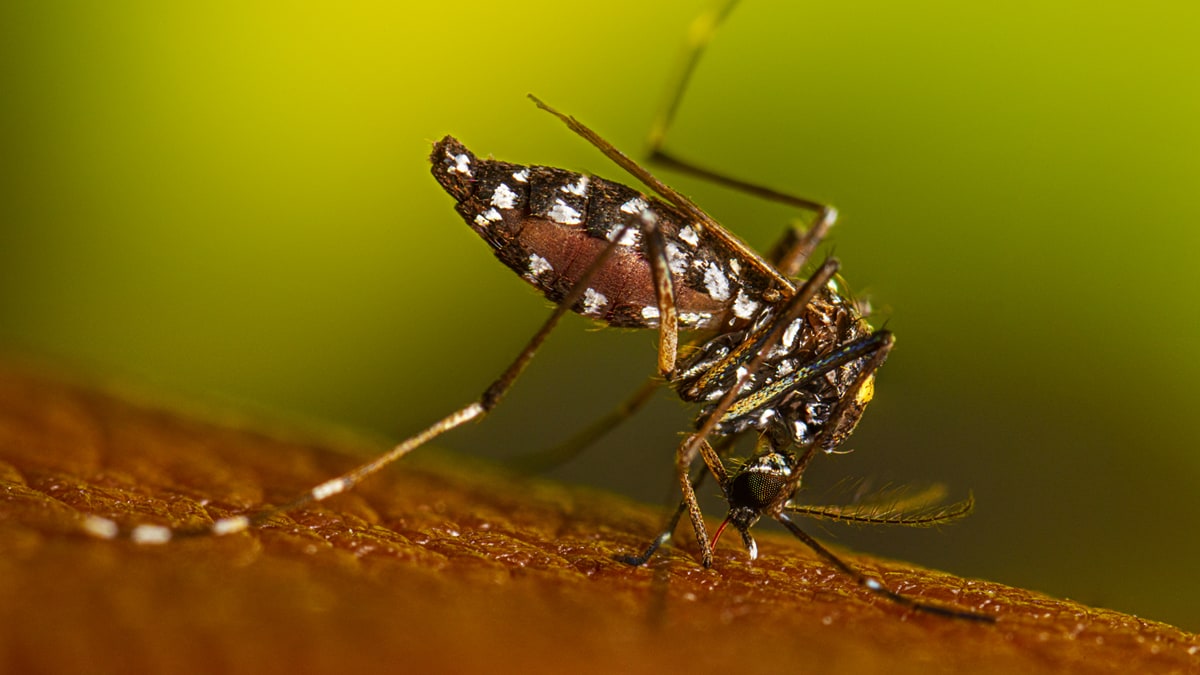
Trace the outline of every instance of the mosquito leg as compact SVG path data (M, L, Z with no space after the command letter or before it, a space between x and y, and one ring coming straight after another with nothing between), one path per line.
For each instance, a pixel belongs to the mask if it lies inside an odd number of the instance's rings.
M650 401L662 382L658 377L647 380L613 410L562 442L547 448L524 455L506 463L517 471L528 473L540 473L570 461L636 413Z
M691 465L697 454L697 450L703 445L708 445L707 441L693 434L683 440L677 450L676 457L676 466L683 495L682 502L685 506L698 542L701 549L701 562L706 569L712 566L712 549L708 542L707 529L689 476Z
M702 563L706 568L712 565L712 550L692 484L688 477L690 466L697 453L703 453L710 472L723 481L727 478L718 456L708 446L707 439L723 416L731 409L741 389L760 366L773 346L779 342L787 325L804 310L817 292L835 275L839 264L831 258L816 272L784 306L782 311L769 327L762 341L748 340L746 344L753 344L757 352L748 362L745 373L721 398L701 423L698 430L684 439L677 451L677 465L683 496L679 514L686 508L702 552ZM669 530L660 535L647 551L646 558L671 536ZM825 370L841 363L832 362Z
M728 477L720 458L707 440L688 437L681 444L677 453L677 469L683 494L682 504L686 507L701 550L701 562L706 569L712 566L712 545L709 540L702 513L697 500L693 483L689 476L691 465L694 461L698 450L711 474L715 476L724 490Z
M648 187L657 194L693 218L708 230L709 235L735 250L748 261L761 267L761 272L775 278L781 287L791 288L790 281L765 262L760 256L723 228L691 200L653 176L650 172L572 116L559 112L531 94L529 98L541 109L557 117L574 132L598 149L609 159Z
M674 284L666 255L666 246L656 215L648 208L644 208L639 214L641 230L648 244L648 253L655 287L659 326L658 368L660 375L669 380L675 371L678 347L678 314L675 302ZM560 456L571 457L631 414L648 400L654 389L652 382L638 389L629 400L613 413L598 421L564 446L553 448L548 452L533 456L533 467L553 461Z
M678 346L678 319L674 299L674 285L665 252L665 244L655 216L650 210L641 212L642 227L649 245L649 251L656 292L660 323L659 334L658 366L660 374L668 379L674 373ZM545 451L529 455L514 462L515 466L524 471L535 472L568 461L637 411L649 400L659 384L658 380L652 379L645 383L615 410L566 441Z
M683 501L686 505L701 551L702 565L706 568L711 567L713 556L713 544L708 535L692 484L687 478L687 473L694 455L688 459L687 465L679 466L682 487L684 492ZM722 490L726 489L729 478L722 461L707 440L702 439L689 444L687 440L681 445L681 450L686 447L698 448L708 470L717 480Z
M867 339L876 343L877 347L860 369L851 385L843 396L838 399L821 433L808 447L798 461L794 471L797 482L817 449L828 449L829 442L842 426L846 418L856 407L860 409L868 402L861 399L866 383L872 379L874 374L887 358L894 344L894 338L889 331L879 330L871 334ZM788 492L794 491L794 485Z
M701 455L707 469L717 480L719 485L724 489L728 483L729 477L722 461L719 453L706 441L699 443Z
M888 331L878 331L845 346L795 373L795 377L782 386L791 387L852 361L865 358L871 358L863 372L874 372L867 369L874 363L876 368L884 357L877 356L881 350L885 353L891 346L893 339ZM705 440L697 437L709 427L707 420L698 432L687 437L676 453L678 458L686 458L685 452L695 453L700 452L704 457L708 470L723 484L729 480L719 456L730 447L737 437L724 437L717 451L713 451ZM637 565L644 564L659 548L669 540L685 509L691 514L695 491L704 477L703 472L690 483L691 491L684 489L684 497L666 526L641 555L621 558L626 563ZM707 418L713 422L726 413L735 415L739 410L718 405ZM708 544L706 528L701 520L698 526L693 513L692 519L697 538L705 543L702 548ZM786 498L772 514L782 513ZM781 494L792 495L794 487L781 490ZM834 267L827 264L823 268L831 274ZM815 443L801 461L806 462ZM798 477L804 472L802 468L794 472ZM689 443L698 450L688 449Z
M561 319L583 295L590 279L612 254L621 239L622 230L591 263L579 280L508 367L484 392L477 400L450 414L376 458L337 477L322 483L283 505L252 514L221 518L206 528L172 530L161 526L141 525L134 528L129 536L141 543L164 543L175 536L225 535L242 531L265 522L277 515L320 501L349 490L377 472L433 439L470 421L482 418L497 405L532 359L536 352Z
M648 208L644 208L640 213L644 234L649 245L648 250L655 287L657 304L659 312L659 334L658 367L660 375L668 379L675 373L678 343L678 314L675 303L674 284L666 253L666 243L657 222L657 216Z
M788 228L783 235L768 252L767 258L781 274L790 277L796 277L811 258L813 253L837 218L837 211L831 206L822 206L812 224L805 230L794 225Z
M823 505L797 504L790 500L784 504L783 510L790 514L797 514L812 518L861 525L897 525L911 527L940 526L968 516L974 510L974 498L970 493L965 500L950 504L942 504L946 487L940 485L933 485L911 495L897 491L894 497L890 491L882 491L864 501L849 505ZM880 498L887 495L886 500Z
M660 321L658 358L660 374L669 379L674 371L677 354L678 336L677 312L675 307L673 282L665 252L665 244L655 218L650 211L642 211L643 230L650 245L650 256L656 291ZM614 411L594 422L585 429L563 443L543 451L525 456L515 461L513 465L523 471L536 472L570 460L637 411L649 400L659 384L659 380L651 379L640 387Z
M678 158L659 148L651 148L650 160L661 165L720 185L765 199L817 213L832 208L819 202L736 178L707 169Z
M648 255L655 287L659 326L658 371L660 375L669 380L675 372L678 349L678 314L675 302L674 282L666 254L666 244L656 216L652 210L645 208L639 214L641 230L648 244ZM640 388L614 412L594 423L583 432L562 445L532 456L520 462L534 469L556 463L572 457L630 415L644 404L653 392L656 383L651 381Z
M692 24L681 67L673 83L668 89L667 100L652 125L647 139L650 161L681 171L706 180L764 198L814 212L820 212L825 206L815 201L785 193L727 176L678 158L665 150L666 136L682 102L695 69L719 27L738 4L739 0L731 0L698 16Z
M683 514L688 508L688 502L682 498L667 523L641 554L634 556L618 556L617 560L633 566L640 566L646 564L657 551L670 540L681 519ZM691 482L693 492L698 489L707 476L707 472L701 470Z
M666 102L657 115L647 139L649 161L740 191L815 213L813 223L793 245L781 240L767 257L786 276L796 276L836 218L836 210L829 205L748 182L713 171L677 157L665 149L667 134L677 114L696 68L719 27L737 5L739 0L730 0L696 17L691 27L681 66L668 92Z
M696 435L701 439L706 438L738 400L740 391L761 366L774 346L779 343L788 325L802 313L815 296L837 273L840 265L836 259L829 259L810 277L792 297L785 302L780 312L764 330L755 336L749 337L711 368L692 389L703 389L735 369L745 369L736 383L726 391L702 422ZM737 403L738 407L752 403L753 399Z
M857 584L897 604L914 610L937 615L989 623L994 623L996 619L992 616L921 602L895 592L887 588L880 580L863 574L847 564L801 529L785 513L777 513L773 516L807 546L843 573L854 579Z
M859 397L864 387L887 357L894 343L891 333L884 329L847 345L825 359L828 363L821 371L862 357L868 357L844 395L839 400L821 434L806 450L792 470L797 483L816 449L824 447L839 430L850 411L867 403ZM787 501L795 491L795 484L780 491L785 496L769 513L806 545L841 571L854 579L857 584L900 605L919 611L945 616L994 623L994 617L920 602L899 594L889 589L877 579L862 574L843 561L802 530L783 511Z
M657 551L660 547L670 540L687 506L686 500L681 500L667 523L641 554L636 556L618 556L618 560L634 566L644 565ZM713 453L718 464L720 463L719 457L729 452L730 449L743 435L723 437ZM691 486L693 493L701 486L712 469L711 464L707 471L701 470L691 479ZM724 468L721 464L721 473L724 474ZM706 458L706 464L710 463ZM718 477L722 480L726 479Z
M657 551L670 540L684 512L687 508L687 501L681 500L668 522L642 553L638 555L624 556L618 556L618 560L633 566L640 566L646 564ZM692 484L693 490L697 488L704 477L705 473L700 473Z
M528 97L541 109L557 117L573 131L593 145L612 161L664 198L696 218L719 228L719 226L692 201L655 177L647 170L572 116L561 113L531 94Z
M697 66L706 49L720 26L739 2L739 0L728 0L722 4L709 9L695 18L690 26L683 59L674 82L668 91L668 97L655 120L648 137L648 141L652 154L658 152L664 144L666 134L673 121Z

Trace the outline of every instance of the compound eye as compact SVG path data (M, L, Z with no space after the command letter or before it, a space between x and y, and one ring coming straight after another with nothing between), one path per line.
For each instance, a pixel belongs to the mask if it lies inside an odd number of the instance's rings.
M734 478L729 497L732 506L744 506L753 508L757 510L764 508L776 500L787 482L786 476L775 473L756 471L746 471Z

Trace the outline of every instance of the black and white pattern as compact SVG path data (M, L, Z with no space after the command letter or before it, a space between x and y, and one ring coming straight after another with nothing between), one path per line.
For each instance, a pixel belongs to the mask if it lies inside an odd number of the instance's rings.
M574 311L618 327L657 328L659 316L647 246L643 239L643 211L651 211L663 235L667 260L676 289L676 304L681 328L695 330L735 330L747 326L765 304L762 295L774 282L699 224L691 221L675 207L609 180L551 167L523 166L478 157L449 136L434 146L433 175L456 200L458 213L494 249L496 256L555 303L563 298L605 244L619 237L617 259L597 274Z

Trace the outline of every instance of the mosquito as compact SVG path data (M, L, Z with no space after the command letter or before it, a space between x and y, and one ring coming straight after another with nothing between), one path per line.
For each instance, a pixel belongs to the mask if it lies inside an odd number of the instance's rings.
M805 471L816 454L835 453L853 431L873 395L875 374L894 346L891 332L872 328L860 308L843 289L837 259L827 258L806 278L797 278L838 216L834 207L718 174L672 156L664 148L665 136L707 41L737 0L701 17L679 79L650 136L652 161L813 214L808 227L791 226L765 259L690 201L579 121L530 96L537 106L555 117L649 189L649 194L596 176L546 166L522 165L480 157L450 135L433 144L432 176L455 201L458 214L492 249L497 258L556 304L554 310L512 362L477 398L372 460L315 487L290 502L252 514L220 518L208 527L192 531L140 524L129 533L139 543L162 543L180 535L223 535L247 530L278 515L344 492L443 433L484 417L498 404L566 313L572 311L611 327L656 329L658 338L657 377L685 401L701 406L695 425L675 450L675 466L682 497L678 510L643 552L621 558L631 565L644 565L669 538L686 512L700 548L700 564L710 568L718 539L732 526L754 561L759 550L750 530L764 515L777 521L829 563L873 593L912 610L977 621L993 622L992 616L922 602L890 590L880 581L856 570L801 529L791 516L800 515L869 524L936 525L962 517L972 509L971 500L938 508L927 495L914 498L915 507L866 505L858 507L810 506L793 501ZM710 538L698 501L691 470L698 458L716 480L729 506L726 518ZM583 446L644 403L653 384L642 387L620 410L586 431L574 445ZM751 456L728 465L723 456L738 438L753 434L757 439ZM91 516L84 527L97 536L116 536L115 523ZM681 331L692 337L681 345Z

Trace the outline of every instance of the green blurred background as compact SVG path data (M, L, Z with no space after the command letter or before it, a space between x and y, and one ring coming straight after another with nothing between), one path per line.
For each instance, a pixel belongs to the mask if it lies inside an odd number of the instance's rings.
M1200 434L1191 418L1200 402L1197 256L1200 240L1200 5L1189 2L835 3L746 1L722 30L698 73L669 144L681 153L741 176L835 203L844 215L831 239L850 286L869 296L899 341L879 380L877 399L844 456L816 462L809 475L814 486L862 475L882 481L943 481L979 500L976 516L941 532L817 530L843 544L1200 629L1200 586L1194 574L1200 547ZM688 23L709 4L699 1L572 3L469 1L408 6L404 3L53 3L5 4L0 249L0 350L81 366L171 391L399 436L470 400L506 365L548 311L545 303L491 257L428 174L429 142L452 132L481 154L625 177L523 97L531 91L589 123L620 147L637 153L675 67ZM610 407L654 369L652 335L596 330L572 316L494 418L444 439L442 446L500 458L552 442ZM676 434L689 425L689 411L666 395L603 446L553 475L663 503ZM764 249L781 231L790 213L695 181L667 176L751 244Z

